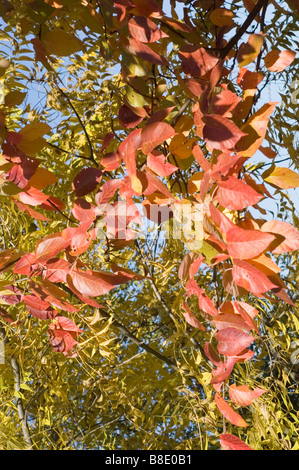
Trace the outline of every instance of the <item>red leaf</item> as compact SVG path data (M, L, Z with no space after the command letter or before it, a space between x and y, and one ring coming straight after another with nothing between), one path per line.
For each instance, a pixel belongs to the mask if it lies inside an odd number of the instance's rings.
M81 222L92 221L94 220L95 216L95 206L88 202L84 199L79 198L75 200L73 207L72 212L75 218Z
M97 186L101 181L102 177L102 170L95 168L83 168L75 178L73 182L72 188L75 192L76 196L81 197L95 190Z
M129 30L134 39L144 43L150 43L158 41L164 38L169 36L162 31L161 31L155 23L151 20L145 17L136 16L130 20L128 24Z
M147 121L146 126L150 125L155 123L164 121L164 120L175 108L175 106L170 106L172 107L163 108L153 113Z
M137 152L141 147L141 129L136 129L130 133L123 141L118 148L118 152L121 158L124 162L129 176L132 177L136 176L136 160Z
M154 172L159 176L164 177L170 176L173 173L179 169L175 166L171 164L166 161L166 157L162 154L154 155L155 154L150 154L147 158L147 166Z
M234 223L224 214L220 211L211 203L210 202L209 208L211 216L211 217L216 224L219 228L222 233L225 233L235 228L236 227Z
M189 270L193 262L197 259L198 255L194 253L190 252L185 255L180 265L178 272L178 276L180 280L187 280L189 276ZM198 286L196 282L196 281L194 281L196 286L197 288Z
M227 249L230 256L234 258L247 259L255 258L264 252L268 248L270 244L276 238L272 235L263 233L263 232L252 230L245 230L241 228L236 227L226 232Z
M78 334L82 333L82 329L81 331L74 322L67 318L59 316L55 318L54 322L50 324L48 331L50 342L55 352L66 352L72 349L77 343L75 339Z
M233 149L239 140L246 135L246 134L239 129L233 122L226 118L215 114L211 114L203 116L203 120L205 124L203 130L203 136L208 146L214 149L223 151L229 149Z
M210 298L206 295L204 294L198 296L198 300L199 308L206 313L207 313L213 316L218 314L216 313L218 313L216 308L214 304Z
M231 176L226 179L218 182L219 188L217 192L217 197L218 201L221 206L231 210L241 210L249 206L255 205L257 203L264 197L255 191L254 189L243 181Z
M24 295L23 300L26 305L27 310L34 316L39 319L44 320L55 318L55 317L59 313L55 310L53 308L49 303L41 299L34 295Z
M26 204L32 206L37 206L41 205L47 201L49 197L49 196L43 193L39 190L33 187L29 187L26 191L22 192L19 193L18 196L20 200L23 204Z
M22 189L26 187L29 181L34 174L36 170L40 163L41 162L33 158L25 155L20 157L20 162L12 167L8 174L8 179L14 183Z
M251 328L248 325L239 315L233 314L220 314L213 317L213 321L212 322L218 330L220 330L228 328L237 328L243 330L250 331Z
M68 273L67 276L67 282L68 286L71 290L83 303L91 306L95 308L101 308L101 305L99 304L94 300L87 297L83 295L77 290L73 284L71 276Z
M294 251L299 249L299 231L289 223L283 221L273 220L274 221L269 221L262 225L261 231L273 233L281 235L286 238L279 246L272 251L272 253L277 254L282 254L290 251Z
M191 295L196 295L197 297L203 294L204 292L198 285L196 281L194 279L190 279L186 285L185 287L187 292L187 294L190 298ZM188 268L189 270L189 267Z
M252 401L257 398L261 396L262 394L267 393L267 391L257 387L252 391L250 391L249 387L246 385L237 386L233 383L229 388L229 395L231 400L238 405L243 406L247 406L251 405Z
M169 63L166 57L163 57L157 53L152 49L148 46L137 40L129 38L129 48L128 46L129 52L130 52L134 54L138 57L153 64L164 66L168 66L170 64Z
M7 304L14 305L15 305L21 302L23 298L23 294L22 293L18 288L12 285L8 285L10 286L5 286L5 290L8 290L12 292L12 295L0 295L0 299L4 300Z
M205 158L203 153L201 149L198 145L195 145L193 149L193 155L196 160L204 171L209 171L211 168L210 162Z
M92 297L100 296L105 294L117 286L131 279L131 277L123 274L118 274L118 275L110 273L94 272L86 272L82 270L78 269L73 269L70 274L74 287L82 294L87 296Z
M37 220L46 221L50 221L50 219L33 209L31 207L24 204L19 201L18 201L13 198L12 199L14 203L15 203L19 210L20 210L23 212L27 213L27 215Z
M202 331L206 331L206 329L200 322L197 318L192 312L187 304L187 303L184 302L182 305L184 312L183 314L186 321L188 323L193 327L201 330Z
M205 343L204 350L205 353L208 358L213 364L217 366L223 364L219 355L218 354L218 353L214 348L211 343Z
M211 382L212 385L220 384L227 379L230 375L234 368L234 366L237 361L238 360L234 357L228 357L228 359L224 362L225 363L221 362L218 364L214 364L218 367L212 371L212 377L213 375Z
M57 283L61 282L66 283L67 279L67 274L69 273L71 266L66 260L58 258L54 258L47 261L43 273L47 278L50 282Z
M118 152L109 152L111 153L107 153L101 158L100 163L103 167L105 171L113 171L120 167L121 165L121 158Z
M219 353L228 356L235 356L242 352L246 348L254 341L254 337L236 328L226 328L221 330L217 333L216 338L218 342L217 348Z
M62 251L69 245L70 241L64 238L58 234L53 234L46 237L39 242L38 243L35 250L36 262L43 262L48 260L54 257Z
M23 274L29 276L31 275L31 272L35 264L37 266L37 262L36 258L33 253L29 253L24 255L19 259L14 268L14 273L17 274Z
M227 89L224 89L222 92L214 96L211 103L213 110L215 114L220 115L224 117L231 117L232 115L231 111L234 109L241 100L241 98L239 97L234 93Z
M195 275L198 271L205 258L201 256L199 256L192 262L189 268L189 273L190 279L194 278Z
M46 210L57 212L61 211L64 209L65 205L61 200L53 196L49 196L47 200L42 205L41 203L41 208L45 209Z
M111 133L106 134L103 139L102 145L98 153L98 155L101 155L105 150L108 146L115 136L115 133L113 132L109 132Z
M117 190L120 186L121 185L121 181L117 179L112 179L107 181L101 186L101 187L98 193L96 194L95 199L96 204L99 205L103 204L104 205L106 204L114 197Z
M284 70L290 65L291 65L294 60L296 56L296 52L287 50L282 51L276 50L272 50L264 57L265 65L269 71L276 72L280 72Z
M248 291L255 294L264 293L274 288L278 287L270 281L266 275L251 265L244 261L234 259L234 265L232 271L232 276L234 281L237 285L242 287Z
M240 415L232 409L232 408L217 392L215 395L215 402L217 406L217 407L221 413L228 421L234 425L241 427L247 427L248 425Z
M125 105L123 105L120 109L118 114L118 118L122 126L128 129L135 127L136 127L143 121L144 117L138 116L138 115L134 113L133 109ZM102 165L102 160L101 163Z
M142 130L141 137L141 142L142 152L147 155L154 150L154 148L161 144L165 141L169 139L175 135L175 131L169 124L162 122L157 122L147 126Z
M230 434L220 434L220 439L221 445L224 449L233 450L243 451L248 450L255 450L249 446L237 437Z
M182 69L184 73L193 77L200 77L204 75L214 67L218 63L219 59L209 52L204 48L198 48L195 46L187 46L179 52L179 56L182 61Z

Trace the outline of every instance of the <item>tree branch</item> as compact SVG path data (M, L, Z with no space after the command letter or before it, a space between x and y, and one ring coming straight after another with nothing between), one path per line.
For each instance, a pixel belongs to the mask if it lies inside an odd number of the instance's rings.
M170 367L176 370L178 370L178 368L175 362L163 355L153 349L142 341L137 338L121 323L116 320L113 319L113 321L112 325L115 327L127 337L127 338L147 352L165 363ZM109 319L113 318L109 313L102 309L99 309L101 316L107 319Z
M30 433L26 418L26 415L22 400L18 395L16 403L18 414L22 429L22 433L25 441L30 446L30 450L34 450L32 448L33 444ZM13 372L15 388L15 393L20 393L21 387L21 380L19 364L16 358L12 357L10 361L12 370Z
M259 0L255 6L252 10L242 26L239 29L235 35L228 43L224 48L220 50L220 57L223 61L229 53L237 44L239 40L243 35L254 20L257 14L267 5L269 0Z

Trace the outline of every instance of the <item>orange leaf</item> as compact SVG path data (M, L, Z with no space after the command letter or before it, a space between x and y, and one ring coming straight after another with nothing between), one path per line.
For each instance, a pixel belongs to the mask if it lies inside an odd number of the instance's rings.
M255 191L251 186L247 184L243 181L231 176L226 179L218 182L219 188L217 192L217 199L221 206L231 210L241 210L249 206L255 205L257 203L264 197Z
M264 252L268 248L270 244L275 238L274 236L269 234L265 237L265 233L259 231L253 230L246 230L236 227L226 233L227 248L229 253L231 257L235 258L246 259L255 258Z
M264 232L268 232L277 234L281 235L286 238L278 247L273 250L273 254L282 254L290 251L294 251L299 249L299 231L294 227L290 224L286 222L277 220L272 220L274 221L269 221L262 225L261 230Z
M265 181L281 189L288 189L295 188L299 187L299 174L292 170L288 168L280 167L276 167L268 176L268 172L266 172L262 175Z
M241 427L247 427L248 425L240 415L232 409L232 408L217 392L215 395L215 402L220 412L228 421L234 425Z
M280 72L286 69L294 60L296 56L296 52L287 50L284 51L274 50L268 53L264 59L266 68L270 71L275 72Z
M230 10L223 8L215 8L210 15L210 19L213 24L220 27L232 25L234 22L233 17L234 19L235 14Z

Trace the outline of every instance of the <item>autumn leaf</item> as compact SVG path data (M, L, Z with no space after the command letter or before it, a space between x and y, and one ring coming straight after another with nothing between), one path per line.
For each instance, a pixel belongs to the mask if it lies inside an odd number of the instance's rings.
M278 220L273 220L264 223L261 228L261 231L271 233L278 234L286 238L272 251L275 254L280 254L297 250L299 249L299 231L293 226L287 222Z
M242 427L247 427L248 425L240 415L232 409L232 408L217 392L215 395L215 402L217 406L217 407L223 416L231 423L237 426Z
M159 153L156 154L152 153L148 155L147 160L147 164L148 168L155 172L158 176L165 177L169 176L175 172L178 168L170 163L166 161L166 159L164 155Z
M264 197L255 191L251 186L247 184L242 180L240 180L232 176L230 176L223 180L218 182L219 188L217 192L217 198L220 205L228 209L233 210L241 210L249 206L255 205L257 203Z
M254 400L259 397L265 393L267 393L267 391L262 389L258 387L251 391L247 385L236 386L235 384L231 384L229 388L229 395L231 400L235 403L240 406L249 406L252 402Z
M210 19L212 23L219 27L228 26L232 25L234 22L233 18L235 17L234 13L230 10L223 8L216 8L216 9L212 11L210 15Z
M266 251L272 241L276 238L268 233L265 237L265 232L261 232L253 230L246 230L236 227L227 232L226 235L227 246L228 252L232 258L248 259L257 257L261 254Z
M203 120L205 124L203 130L203 136L208 146L214 149L223 151L229 149L233 149L237 143L245 134L245 133L240 130L235 123L228 119L219 115L215 114L212 114L203 116Z
M292 170L288 168L280 167L275 167L270 173L270 175L268 171L262 175L265 181L270 184L281 189L288 189L295 188L299 187L299 174Z
M81 50L82 48L81 41L75 36L61 29L54 29L49 31L43 36L42 41L46 48L48 54L51 54L61 56L69 56Z
M270 281L266 275L246 262L244 261L234 259L234 265L232 271L232 276L234 281L237 285L242 287L250 292L258 294L260 293L264 293L274 288L278 287Z
M97 186L101 181L102 177L102 172L100 169L89 167L91 168L83 168L74 179L72 187L77 197L81 197L95 190Z
M64 238L58 234L52 234L39 241L35 249L36 262L43 262L47 261L51 258L53 258L62 251L69 245L70 241Z
M144 43L148 43L155 42L168 37L168 35L159 29L157 25L153 21L148 18L139 16L136 16L130 20L128 24L129 30L133 38L139 41Z
M235 450L240 451L251 450L255 450L249 446L237 437L230 434L224 433L220 435L220 440L222 448L226 450Z
M239 49L238 53L238 57L239 67L245 67L256 59L260 52L264 41L264 34L251 34L248 39L248 43L242 43Z
M234 327L229 327L220 330L217 334L216 338L218 342L217 347L218 352L226 356L235 356L242 352L246 348L254 341L254 337Z
M281 72L286 69L289 65L291 65L294 60L296 56L296 52L287 50L281 51L280 51L276 49L269 52L264 59L266 68L270 71L273 72Z
M183 302L182 307L184 311L183 314L186 321L189 324L193 327L201 330L202 331L206 331L206 329L200 322L197 318L192 312L189 307L185 302L184 304Z
M219 59L212 53L203 48L198 48L194 46L190 46L183 48L179 51L179 55L182 62L182 70L188 75L192 77L200 77L204 75L214 67L218 63Z

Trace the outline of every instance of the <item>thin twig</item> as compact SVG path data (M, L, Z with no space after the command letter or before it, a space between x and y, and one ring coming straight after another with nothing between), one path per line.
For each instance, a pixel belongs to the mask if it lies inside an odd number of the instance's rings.
M257 15L265 6L268 2L268 0L259 0L252 10L243 24L232 38L224 48L220 50L220 58L224 60L232 49L236 46L239 40L247 30L248 28L254 20Z

